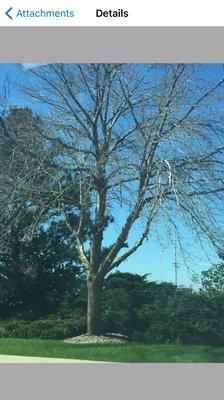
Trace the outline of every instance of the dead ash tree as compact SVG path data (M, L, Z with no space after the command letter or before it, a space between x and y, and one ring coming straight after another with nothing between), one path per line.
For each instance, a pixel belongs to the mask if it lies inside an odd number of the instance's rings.
M36 140L40 135L46 142L41 151L25 142L27 158L38 160L41 174L52 177L50 204L57 204L78 246L79 256L87 272L88 299L87 320L87 334L98 334L102 333L101 318L101 295L105 276L135 252L151 234L161 216L173 223L176 215L181 215L198 236L206 235L216 247L223 246L222 221L224 184L223 183L224 119L223 114L224 76L216 81L206 82L201 79L196 66L179 64L175 65L65 64L51 64L34 68L30 72L29 84L23 84L23 93L31 99L40 102L44 111L45 128L36 134ZM27 181L24 189L38 206L40 215L45 208L50 184L45 185L39 180L39 187L32 178ZM79 195L79 222L74 226L70 221L67 204L68 197L71 206L73 190ZM88 227L88 241L84 243L82 231ZM137 223L139 228L135 231L135 243L130 238ZM63 180L63 176L70 177Z

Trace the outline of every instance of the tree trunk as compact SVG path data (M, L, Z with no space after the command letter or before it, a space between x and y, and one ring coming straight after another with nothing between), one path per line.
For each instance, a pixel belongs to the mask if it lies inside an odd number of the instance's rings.
M87 334L90 335L99 335L102 333L101 318L101 300L103 283L103 279L100 277L89 275L87 279L88 304L87 305Z

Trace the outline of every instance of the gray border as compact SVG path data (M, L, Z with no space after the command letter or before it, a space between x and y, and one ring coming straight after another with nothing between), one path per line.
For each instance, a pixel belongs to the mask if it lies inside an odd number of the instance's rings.
M102 365L97 364L93 365L88 364L72 365L64 364L56 365L36 364L24 365L26 364L12 365L0 365L0 373L1 395L3 400L32 400L61 400L71 399L84 400L88 399L95 400L136 400L145 399L162 400L166 399L179 400L199 399L208 400L220 398L223 396L216 396L223 391L223 367L218 364L213 365L191 364L151 364Z
M105 27L11 27L0 27L0 62L77 62L198 62L224 62L224 48L223 44L224 32L224 27Z

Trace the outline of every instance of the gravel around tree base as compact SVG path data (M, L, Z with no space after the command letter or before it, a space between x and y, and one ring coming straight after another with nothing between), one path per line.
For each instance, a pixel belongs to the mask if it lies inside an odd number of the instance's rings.
M64 340L65 343L74 344L116 344L127 343L129 339L125 336L121 334L111 333L112 334L98 335L100 336L94 335L89 335L85 334L70 338Z

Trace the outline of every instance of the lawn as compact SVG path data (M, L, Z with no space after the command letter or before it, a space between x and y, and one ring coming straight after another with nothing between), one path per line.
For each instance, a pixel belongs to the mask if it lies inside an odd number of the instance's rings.
M190 362L195 363L220 363L224 362L224 348L204 346L189 346L170 344L153 345L141 344L101 345L76 345L66 344L59 340L22 339L0 339L0 354L9 355L17 355L42 357L65 358L114 362L147 363L165 363L169 362L176 363L181 362L186 363Z

